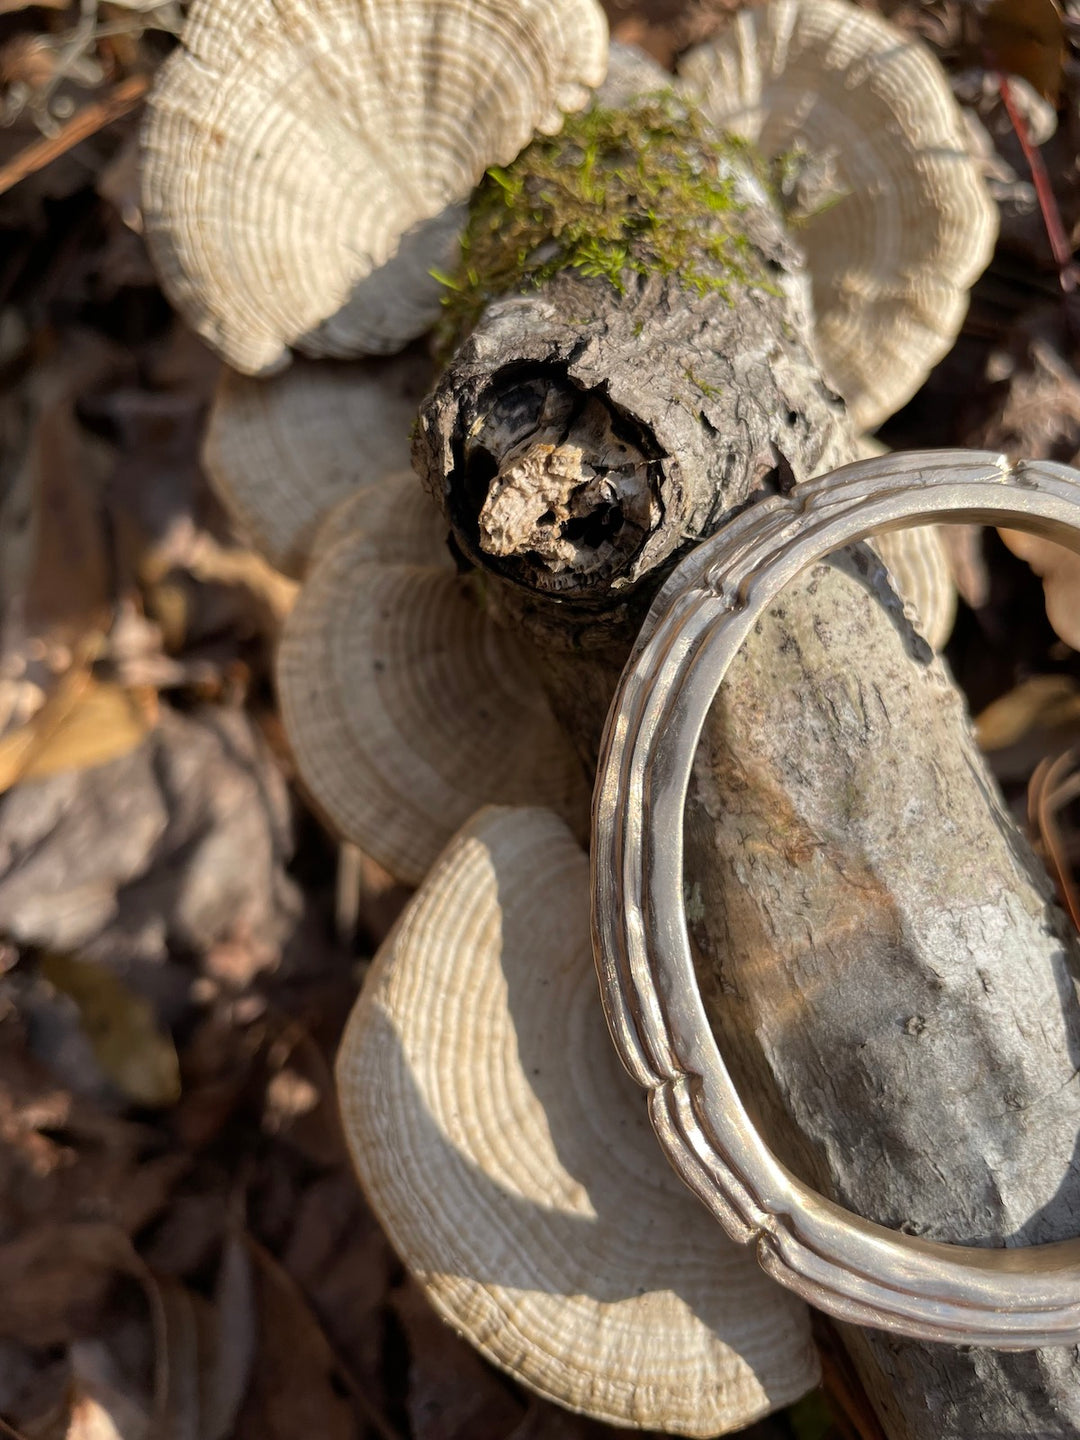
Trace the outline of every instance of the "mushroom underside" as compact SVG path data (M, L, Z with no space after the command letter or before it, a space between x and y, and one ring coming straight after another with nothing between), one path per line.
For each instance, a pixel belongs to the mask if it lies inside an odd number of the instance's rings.
M649 1126L643 1097L622 1070L608 1040L592 968L586 857L562 822L548 811L486 808L451 841L378 955L347 1027L337 1066L342 1110L353 1158L369 1198L395 1246L440 1313L496 1364L558 1403L607 1421L700 1436L725 1433L797 1398L817 1382L817 1364L803 1305L763 1276L751 1252L730 1242L662 1160Z
M679 66L680 81L695 95L713 122L750 140L771 163L812 280L818 349L826 375L846 401L858 428L872 429L909 399L938 360L951 348L967 310L967 290L989 261L997 233L997 212L983 181L965 124L943 69L930 50L880 17L841 0L772 0L768 5L739 13L725 34L689 52Z

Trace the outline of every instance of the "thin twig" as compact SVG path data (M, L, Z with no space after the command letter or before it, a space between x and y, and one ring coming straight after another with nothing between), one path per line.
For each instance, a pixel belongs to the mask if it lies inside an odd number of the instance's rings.
M1016 105L1008 78L1002 73L998 73L998 86L1003 103L1032 175L1040 210L1063 291L1068 293L1076 289L1077 277L1072 255L1057 203L1040 150L1032 144L1026 122Z
M55 135L30 145L5 166L0 167L0 195L18 183L137 107L149 89L149 76L137 75L122 81L101 100L86 106L72 117Z

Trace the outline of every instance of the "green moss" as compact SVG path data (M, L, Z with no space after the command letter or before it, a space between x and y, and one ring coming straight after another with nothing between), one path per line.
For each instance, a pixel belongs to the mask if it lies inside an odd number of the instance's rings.
M465 585L471 599L480 610L487 610L488 593L487 576L481 569L475 568L465 572Z
M559 136L537 138L510 167L489 169L472 197L457 271L435 276L446 285L444 341L470 330L487 304L497 296L539 286L566 268L605 280L622 295L632 275L674 275L690 292L730 294L733 284L766 283L753 249L733 221L745 207L737 198L734 162L745 167L755 163L743 141L714 135L671 91L643 98L626 111L597 107L569 118Z
M722 389L712 385L698 377L692 369L688 368L684 372L685 376L706 398L717 399L721 397Z
M684 909L687 921L691 925L698 925L705 919L706 909L703 898L700 883L695 881L692 886L688 881L684 880L683 887Z

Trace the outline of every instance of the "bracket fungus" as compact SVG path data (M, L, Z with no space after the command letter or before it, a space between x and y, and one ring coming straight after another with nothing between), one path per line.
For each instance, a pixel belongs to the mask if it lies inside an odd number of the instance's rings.
M730 1244L660 1158L636 1088L613 1055L597 995L588 923L588 860L559 818L539 809L482 811L454 837L377 956L345 1034L336 1069L346 1134L368 1196L395 1246L441 1314L494 1362L546 1397L602 1420L694 1436L725 1434L799 1397L817 1382L817 1363L803 1306L762 1276L751 1256Z
M901 598L912 608L909 617L934 651L942 651L951 634L957 614L958 593L946 537L941 526L920 526L875 535L868 543L885 565ZM882 457L890 452L876 437L863 435L857 441L858 458L867 459Z
M772 0L767 6L741 11L721 37L693 49L680 64L680 75L715 124L744 136L779 167L781 187L791 189L789 214L807 258L814 296L817 344L825 373L846 401L858 428L871 429L902 407L953 344L966 312L968 289L990 259L997 232L997 214L973 157L969 135L943 69L929 50L876 15L841 0Z
M540 1392L599 1418L700 1436L736 1429L808 1390L818 1373L804 1309L728 1242L662 1161L633 1088L606 1041L589 958L587 862L562 821L584 834L588 798L572 740L557 728L527 642L494 624L484 575L458 575L440 514L403 466L416 357L341 368L298 361L286 376L224 379L207 444L208 468L262 549L306 581L282 639L278 676L283 716L303 780L333 825L419 892L377 958L347 1029L337 1074L354 1161L384 1226L442 1314L491 1358ZM511 162L537 129L552 134L604 76L605 25L595 0L306 0L194 0L182 50L165 68L146 130L145 207L148 238L169 295L236 370L263 377L288 366L292 348L312 358L392 353L429 328L438 315L439 285L430 275L456 241L464 202L486 168ZM779 0L685 62L683 84L700 88L714 124L746 131L770 153L791 157L799 144L834 166L843 192L835 206L802 217L826 364L862 426L897 409L956 334L969 281L988 257L994 223L950 96L916 88L934 62L879 21L834 0ZM660 407L694 451L702 525L725 506L716 434L739 433L747 473L785 478L846 459L851 436L840 405L793 334L806 278L787 265L779 218L758 184L780 286L753 289L741 318L724 297L725 338L683 364L679 326L701 333L703 305L646 308L629 318L605 295L633 380L664 349L680 371ZM576 388L612 396L610 356L569 309L564 315ZM638 529L594 546L596 595L656 517L628 482L618 499ZM547 466L571 541L584 504L600 509L607 491L574 492L571 454L553 444ZM483 517L505 569L519 526L513 486ZM528 527L525 540L560 575L583 551ZM546 294L502 302L528 336ZM917 182L890 187L900 153L916 153ZM469 343L478 374L490 361L491 326ZM796 83L805 60L824 99L815 108ZM900 579L936 636L918 581ZM842 240L846 269L834 273L822 254ZM871 127L849 160L841 145L862 123ZM839 137L816 131L818 115L843 119ZM743 110L719 97L725 73ZM697 533L669 524L673 546ZM547 810L476 810L493 802Z
M244 1L194 0L179 50L166 64L151 96L144 138L143 203L147 237L164 288L190 322L236 369L255 375L286 366L290 346L310 355L343 357L394 352L429 328L438 315L440 286L429 272L452 256L464 201L487 167L512 160L536 131L557 132L564 111L580 108L603 77L607 58L606 22L596 0L361 0L345 7L328 0Z
M876 537L872 547L879 555L893 579L900 596L913 606L915 626L934 650L940 651L949 639L955 621L957 606L957 592L944 540L935 526L900 530Z
M432 376L432 366L425 356L410 351L398 357L348 363L297 361L284 373L258 381L226 368L218 384L203 446L203 464L221 500L255 547L278 569L298 579L306 569L315 530L340 500L386 473L409 469L409 427Z
M584 830L589 802L583 771L550 712L528 645L497 626L468 593L470 581L457 575L444 541L444 521L412 474L398 474L355 492L324 523L338 538L322 548L286 624L279 653L278 682L284 721L300 771L314 798L336 827L401 880L417 884L453 832L485 803L548 804Z

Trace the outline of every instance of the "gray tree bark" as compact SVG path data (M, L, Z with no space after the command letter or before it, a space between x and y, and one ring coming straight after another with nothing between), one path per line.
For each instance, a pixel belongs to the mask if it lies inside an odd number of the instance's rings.
M945 1241L1009 1246L1064 1239L1080 1232L1080 1028L1076 947L1039 864L1009 819L975 746L963 703L943 666L913 629L873 554L861 546L802 576L762 620L716 699L698 755L686 822L686 862L701 983L724 1055L758 1124L783 1163L843 1205L884 1224ZM423 408L414 451L418 470L447 512L459 548L486 573L488 604L540 646L554 703L582 754L593 759L615 680L652 595L680 553L754 498L852 458L852 439L842 408L818 373L794 254L762 193L741 221L776 285L734 287L729 297L689 293L675 277L629 278L627 293L567 271L540 290L493 302ZM1080 1435L1080 1351L1069 1347L1017 1355L910 1341L845 1326L843 1337L886 1433L895 1440L1057 1440Z

